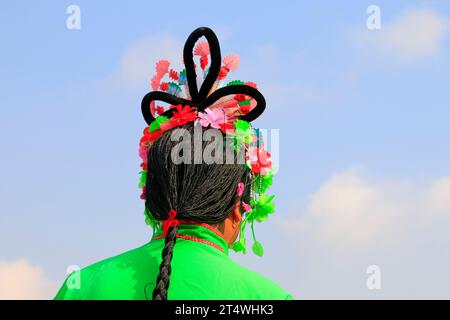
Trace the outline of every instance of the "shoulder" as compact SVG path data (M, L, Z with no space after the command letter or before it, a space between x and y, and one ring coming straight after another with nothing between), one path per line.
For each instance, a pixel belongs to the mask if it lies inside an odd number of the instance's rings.
M106 259L99 261L81 269L74 271L66 278L54 299L59 300L97 299L118 298L113 296L117 292L123 295L129 287L131 281L133 281L132 275L136 273L135 266L143 264L145 268L152 260L144 245Z
M230 263L233 267L228 269L233 274L230 274L236 282L237 286L239 286L241 291L243 290L247 292L251 299L276 300L288 300L293 299L292 295L290 294L278 284L266 276L257 272L253 271L234 261L230 258Z

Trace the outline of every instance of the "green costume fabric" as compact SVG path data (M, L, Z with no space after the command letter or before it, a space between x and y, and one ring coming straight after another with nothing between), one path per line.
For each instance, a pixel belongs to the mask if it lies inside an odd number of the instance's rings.
M255 300L263 299L272 300L293 299L293 297L269 279L242 266L233 261L228 255L228 246L226 242L221 236L202 226L187 224L180 224L178 234L185 237L192 237L205 240L217 245L218 247L200 242L186 239L178 238L174 247L168 299L173 300L183 299L190 300L202 299L207 300L221 299L226 300L240 300L244 299ZM54 299L100 299L104 300L117 299L152 299L152 292L155 286L161 260L161 253L164 246L164 238L155 239L162 234L162 230L158 230L150 242L142 246L114 257L101 261L82 269L76 274L69 275ZM79 288L70 285L73 276L79 277Z

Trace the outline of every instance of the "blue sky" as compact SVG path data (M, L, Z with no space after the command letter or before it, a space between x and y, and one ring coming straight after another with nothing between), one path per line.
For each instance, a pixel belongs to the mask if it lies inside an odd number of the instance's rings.
M450 5L444 1L342 1L334 3L322 1L279 1L262 5L242 1L173 3L171 7L146 1L134 1L115 4L105 1L45 1L35 2L17 1L3 4L0 16L2 47L0 51L0 140L2 148L0 194L0 274L11 272L16 261L22 261L23 270L39 270L36 287L59 285L69 265L85 265L135 247L148 240L150 231L143 222L142 204L137 186L139 167L137 146L144 123L140 111L140 100L148 90L155 60L169 56L180 60L182 46L189 33L199 26L209 26L218 33L223 55L236 52L241 58L240 69L229 77L257 82L268 103L267 110L255 126L280 129L280 164L273 190L277 199L277 211L270 222L258 225L257 232L266 249L265 258L234 256L241 263L272 278L300 298L450 297L445 272L450 266L450 256L440 249L450 245L450 238L445 231L450 224L450 107L450 39L449 35ZM380 265L385 285L382 290L370 291L365 287L366 265ZM381 29L371 31L366 28L367 8L372 3L381 8ZM81 30L68 30L66 9L72 3L81 8ZM36 296L47 297L51 289L44 293L36 288Z

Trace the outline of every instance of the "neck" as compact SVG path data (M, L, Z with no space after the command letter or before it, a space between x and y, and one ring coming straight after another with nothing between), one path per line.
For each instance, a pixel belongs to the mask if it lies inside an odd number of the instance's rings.
M209 229L220 235L227 243L229 248L234 243L235 239L234 235L231 235L226 232L225 227L225 223L223 222L215 224L213 224L202 222L198 222L193 220L187 219L182 219L181 218L180 223L189 224L193 224L200 225Z

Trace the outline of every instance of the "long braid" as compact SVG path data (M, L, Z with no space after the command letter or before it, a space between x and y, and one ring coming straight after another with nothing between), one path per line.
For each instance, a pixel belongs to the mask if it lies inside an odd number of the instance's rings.
M157 279L156 286L153 291L153 300L167 300L169 286L170 282L171 266L171 262L173 255L173 249L176 242L176 237L178 226L173 227L169 228L168 233L165 239L165 244L164 248L162 252L162 261L160 265L159 273Z

